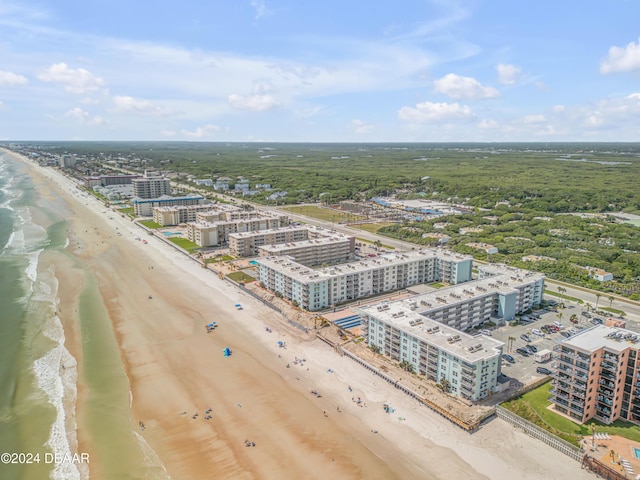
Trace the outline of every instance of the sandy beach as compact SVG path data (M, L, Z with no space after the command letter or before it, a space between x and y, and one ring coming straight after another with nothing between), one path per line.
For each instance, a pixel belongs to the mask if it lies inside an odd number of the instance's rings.
M66 346L77 361L78 391L75 403L78 451L91 453L90 478L106 478L105 463L110 460L95 449L95 431L86 422L87 403L92 391L84 368L83 332L77 315L85 277L73 262L79 262L93 274L130 388L132 402L128 411L130 428L148 450L146 470L140 478L206 479L212 478L255 479L313 478L366 479L537 479L596 478L581 470L578 463L499 420L492 421L470 436L319 341L289 326L279 314L222 280L92 198L81 195L72 182L53 169L42 168L25 159L44 199L63 198L69 214L69 257L52 258L60 284L59 314L65 330ZM215 320L220 327L208 334L204 325ZM385 413L382 404L393 405L395 413ZM227 346L234 353L226 359L221 352ZM276 347L279 340L287 343L286 349ZM245 447L245 440L255 443L255 447ZM321 398L311 394L312 389L321 393ZM242 303L242 311L233 306Z

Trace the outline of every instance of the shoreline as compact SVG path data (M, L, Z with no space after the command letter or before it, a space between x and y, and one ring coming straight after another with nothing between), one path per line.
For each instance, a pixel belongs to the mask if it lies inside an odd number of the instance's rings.
M282 324L287 322L272 310L203 269L152 236L147 246L133 239L141 230L110 210L113 220L101 213L106 207L91 203L86 210L68 180L21 157L41 176L55 180L52 185L77 211L77 220L92 226L88 229L76 228L76 235L86 243L77 249L73 241L68 248L95 272L128 378L132 397L132 430L144 437L173 478L204 478L216 471L215 477L264 478L416 478L584 478L579 465L538 441L494 420L472 435L461 431L351 361L339 356L319 341L294 334ZM213 316L221 327L207 335L203 327ZM380 405L389 402L396 408L396 415L385 414ZM368 406L360 408L350 400L353 395L360 396ZM67 330L74 319L63 322L70 344L77 340ZM220 349L230 345L234 354L225 360ZM307 359L302 365L285 366L297 357ZM213 407L213 420L203 420L203 412ZM255 440L256 448L244 448L243 439ZM279 339L288 342L286 351L274 346ZM145 431L136 432L136 421L145 421ZM310 388L322 392L321 399L309 395ZM239 298L245 309L241 312L234 310ZM200 413L196 420L180 412ZM85 427L78 421L79 440ZM87 394L79 383L78 396ZM114 235L116 226L123 237ZM91 448L83 442L79 448ZM264 331L267 324L273 333Z

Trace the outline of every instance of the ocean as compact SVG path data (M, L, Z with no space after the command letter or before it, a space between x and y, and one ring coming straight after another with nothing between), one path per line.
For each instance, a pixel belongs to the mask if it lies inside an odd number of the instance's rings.
M89 478L90 471L88 462L55 462L53 458L78 453L78 434L76 420L76 400L79 369L84 372L81 380L87 391L84 407L85 442L89 442L93 454L91 476L109 479L169 478L154 453L133 426L130 412L131 392L110 322L93 275L65 249L69 244L65 205L63 201L42 198L28 173L29 166L0 151L0 453L14 454L8 464L4 455L0 464L0 478L4 480L41 479L72 480ZM77 305L78 328L82 338L82 369L78 368L76 360L65 347L65 335L58 313L58 279L51 259L56 255L65 255L84 273L86 280Z

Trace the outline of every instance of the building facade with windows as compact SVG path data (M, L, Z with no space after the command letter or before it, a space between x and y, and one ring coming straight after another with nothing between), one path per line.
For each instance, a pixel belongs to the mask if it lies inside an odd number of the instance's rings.
M472 402L476 402L499 390L498 378L501 373L501 357L504 344L485 335L470 335L425 317L417 312L417 304L411 299L390 303L385 302L360 308L358 312L362 320L362 331L369 345L376 348L381 353L399 362L408 362L413 368L414 372L445 387L450 393Z
M159 198L163 196L167 196L171 194L170 184L170 180L159 175L151 175L146 172L142 178L136 178L132 180L134 192L134 197L142 199L152 199Z
M355 237L341 234L330 234L332 235L285 243L264 245L257 248L259 257L288 256L293 258L295 262L308 266L329 265L339 263L343 263L354 259L355 245Z
M193 222L187 223L187 235L190 240L202 247L215 246L225 244L229 241L229 235L233 233L257 231L280 228L289 224L289 219L287 215L281 214L264 212L247 219L225 220L219 220L211 222L199 220ZM231 212L221 212L212 214L200 212L196 214L197 219L203 216L216 216L223 219L235 217L238 212L233 211ZM255 213L253 212L243 212L246 213Z
M153 218L154 222L164 227L167 226L173 226L195 221L197 213L214 209L215 205L210 204L206 205L187 205L173 206L153 207Z
M629 330L600 325L584 331L564 341L554 348L554 361L553 384L549 399L556 411L567 416L578 423L584 423L593 418L606 424L622 419L640 425L640 334Z
M157 207L174 206L180 206L203 205L205 200L203 196L199 195L189 195L181 197L171 197L167 196L158 198L151 198L147 199L137 198L132 199L132 204L134 208L135 215L138 216L150 217L153 213L153 209Z
M468 282L471 278L472 257L431 249L417 251L384 254L377 257L314 270L301 264L286 256L274 257L262 257L256 260L259 268L259 279L267 289L281 294L284 298L296 302L301 309L315 311L337 304L418 284L439 281L450 283Z
M309 228L300 226L287 226L287 227L257 231L235 233L229 234L229 244L230 254L239 257L249 257L258 255L258 249L263 246L268 245L286 244L286 243L303 241L309 239Z

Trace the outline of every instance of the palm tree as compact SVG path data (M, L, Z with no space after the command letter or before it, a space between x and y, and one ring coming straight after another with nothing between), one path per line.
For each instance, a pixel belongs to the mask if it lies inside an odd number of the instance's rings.
M515 337L511 336L509 336L508 339L508 352L510 352L512 351L513 343L516 339Z
M613 300L614 302L615 297L611 295L611 296L608 297L608 299L610 302L610 309L612 305Z
M564 293L566 293L566 288L559 286L557 289L560 294L562 302L562 306L564 306Z
M595 310L597 310L598 306L599 298L603 295L599 293L597 293L595 294L596 298L596 303L594 309Z
M578 316L576 314L572 314L570 318L570 322L574 324L577 324L578 322Z

